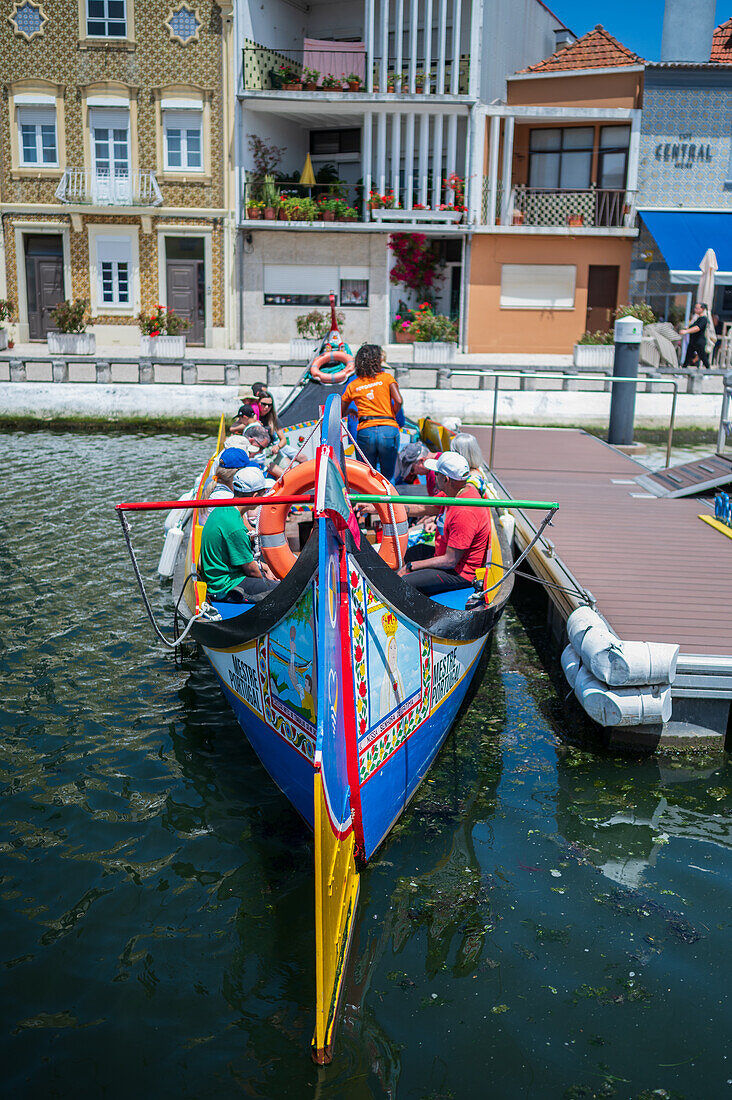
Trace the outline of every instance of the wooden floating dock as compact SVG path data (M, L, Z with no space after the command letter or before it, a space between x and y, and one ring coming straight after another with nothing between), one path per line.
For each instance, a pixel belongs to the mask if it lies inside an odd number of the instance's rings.
M496 432L493 472L499 494L516 499L553 499L561 504L553 524L528 558L536 575L572 589L590 592L598 610L619 637L628 640L671 642L681 646L676 678L672 688L673 712L670 723L645 736L648 743L672 746L723 746L732 729L732 541L698 518L702 514L714 516L710 505L699 499L658 497L635 480L647 472L640 464L595 437L576 429L501 427ZM555 634L565 642L564 621L582 601L580 596L548 590ZM536 516L516 512L518 549L523 549L535 531ZM475 428L475 434L485 455L490 454L491 430ZM617 729L612 739L633 740L627 729ZM643 730L636 728L637 743L643 743Z

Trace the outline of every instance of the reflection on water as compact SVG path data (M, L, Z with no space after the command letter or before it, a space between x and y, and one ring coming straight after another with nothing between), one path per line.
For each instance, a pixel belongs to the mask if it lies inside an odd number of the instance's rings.
M378 1098L723 1096L728 1093L726 962L730 923L732 775L728 763L614 759L560 742L557 699L522 627L511 611L501 626L477 696L405 815L364 876L335 1063L319 1072L308 1061L314 997L312 844L309 834L254 758L205 663L189 658L180 669L156 647L140 606L109 501L181 493L208 453L209 442L195 438L32 434L3 436L9 461L0 494L0 563L5 584L0 669L4 689L0 749L0 913L3 1025L0 1047L7 1093L16 1096L149 1096ZM133 531L159 615L171 614L170 594L153 579L160 544L160 519L134 518Z

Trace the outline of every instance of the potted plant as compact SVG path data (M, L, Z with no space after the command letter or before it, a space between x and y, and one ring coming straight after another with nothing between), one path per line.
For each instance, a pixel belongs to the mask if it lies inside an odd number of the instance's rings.
M398 91L401 80L401 75L391 72L387 74L387 93L394 93Z
M320 71L310 68L304 68L302 72L302 79L304 86L304 90L313 91L317 91L320 75Z
M73 301L65 300L61 302L51 311L50 315L58 331L47 333L47 341L48 351L52 354L81 355L91 355L95 353L95 335L86 332L89 322L88 303L86 299L78 298Z
M512 216L512 224L516 226L524 225L525 219L525 215L523 211L518 210L514 210Z
M414 362L425 364L442 364L453 360L458 337L457 330L457 323L445 315L435 314L430 303L425 301L414 311L414 317L407 331L414 337Z
M584 215L577 213L568 215L567 222L568 226L573 227L582 227L584 224Z
M158 304L153 311L147 313L143 311L137 316L141 331L141 355L153 358L183 358L185 354L186 342L185 330L190 327L190 321L181 317L171 308Z
M324 222L331 222L335 221L336 213L338 209L338 200L330 196L324 195L318 199L318 204L319 212Z
M264 203L258 200L253 200L248 202L247 207L247 217L252 220L261 220L263 216Z
M300 220L312 222L317 219L319 210L318 205L314 199L308 197L299 200L299 208Z
M4 322L10 319L13 309L13 303L8 299L0 299L0 326ZM4 350L8 348L9 344L9 336L6 327L0 327L0 350Z
M359 216L356 207L346 206L339 213L341 220L345 222L350 222L357 221Z
M420 94L424 92L425 80L425 75L421 72L417 72L415 75L415 93Z
M415 315L415 311L400 302L399 311L396 315L392 325L395 344L411 344L415 342L416 336L409 331L410 327Z
M261 196L263 207L263 215L265 220L275 220L280 200L280 194L278 189L275 184L275 179L273 174L266 174L263 181Z
M291 62L287 62L280 65L278 70L282 81L282 90L289 91L302 90L302 74L300 68Z
M325 74L322 79L322 86L323 90L332 91L342 91L342 79L332 74Z
M363 81L361 77L358 73L350 73L345 78L346 83L348 84L348 88L350 92L361 92L363 85Z
M574 348L573 361L574 365L580 367L612 367L614 358L613 335L612 331L599 330L594 332L586 331L580 338Z
M313 352L330 330L330 314L315 309L306 314L300 315L295 318L295 323L299 338L290 340L290 354L293 359L310 359ZM342 334L346 316L339 310L336 315L337 324Z

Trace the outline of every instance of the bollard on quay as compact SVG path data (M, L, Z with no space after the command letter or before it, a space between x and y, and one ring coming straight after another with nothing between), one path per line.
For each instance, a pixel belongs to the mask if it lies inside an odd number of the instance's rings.
M640 346L643 324L638 318L628 316L616 320L614 330L615 352L614 356L613 377L617 379L624 378L637 379L638 373ZM608 437L608 443L618 445L630 445L633 441L633 434L637 385L629 383L617 383L612 388Z

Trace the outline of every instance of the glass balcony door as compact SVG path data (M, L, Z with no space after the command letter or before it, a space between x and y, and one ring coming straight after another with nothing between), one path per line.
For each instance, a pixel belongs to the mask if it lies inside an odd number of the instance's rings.
M130 162L129 113L124 110L99 109L91 112L91 131L93 162L92 185L92 201L98 205L115 204L125 205L132 201L132 182Z

